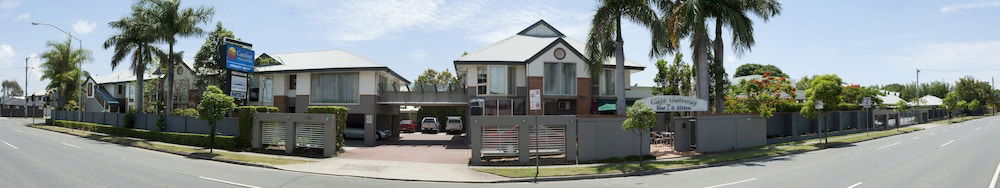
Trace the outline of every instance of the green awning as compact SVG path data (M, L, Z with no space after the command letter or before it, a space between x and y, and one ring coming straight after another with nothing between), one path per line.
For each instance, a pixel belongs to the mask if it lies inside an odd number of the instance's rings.
M615 111L616 109L616 104L612 103L608 103L610 104L605 104L598 107L598 111Z

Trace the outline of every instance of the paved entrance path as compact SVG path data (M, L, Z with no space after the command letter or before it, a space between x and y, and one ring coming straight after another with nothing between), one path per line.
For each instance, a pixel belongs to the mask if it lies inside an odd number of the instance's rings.
M329 158L318 162L278 166L278 168L289 170L315 173L352 176L371 177L386 179L422 180L429 181L453 181L478 182L490 182L503 180L507 180L507 178L472 170L465 164L439 163L412 162L402 161L371 160L336 158Z

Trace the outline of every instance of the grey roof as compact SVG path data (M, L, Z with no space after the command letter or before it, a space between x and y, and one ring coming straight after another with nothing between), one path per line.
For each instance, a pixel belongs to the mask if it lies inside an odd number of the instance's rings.
M513 35L484 48L472 52L455 60L456 63L465 62L518 62L523 63L533 57L551 44L562 39L572 48L584 55L587 54L585 43L567 37L547 35L527 35L531 33L545 33L538 31L539 27L546 29L551 28L550 33L560 33L547 24L542 24L536 23L518 34ZM644 68L645 66L636 63L626 59L625 64L628 67ZM604 65L615 65L613 58L604 61ZM541 23L545 21L538 21Z
M95 76L93 78L97 84L117 83L122 82L129 82L137 80L135 76L131 70L119 70L108 74L103 75ZM160 78L162 75L157 75L150 72L146 72L143 80L148 80Z
M333 70L341 69L346 70L356 70L360 69L367 70L384 70L394 75L402 81L410 82L394 72L386 66L349 52L342 50L324 50L322 51L314 51L266 54L269 56L282 63L277 65L257 66L255 72L258 73L283 72L316 71Z

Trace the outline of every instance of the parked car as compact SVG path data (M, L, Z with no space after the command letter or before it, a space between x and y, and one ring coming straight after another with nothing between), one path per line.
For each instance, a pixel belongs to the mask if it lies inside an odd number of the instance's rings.
M365 129L361 128L348 127L343 134L344 138L349 139L365 139L364 135ZM388 131L384 130L377 130L374 135L376 139L382 139L387 138L389 134Z
M401 120L399 126L400 124L400 131L405 132L411 132L409 133L415 132L418 130L417 126L414 122L413 120Z
M463 131L463 122L461 118L461 117L454 116L450 116L448 117L445 125L446 125L445 129L448 133L459 134Z
M433 117L424 117L422 121L421 122L421 132L426 133L432 133L436 134L441 129L439 128L440 124L437 118Z

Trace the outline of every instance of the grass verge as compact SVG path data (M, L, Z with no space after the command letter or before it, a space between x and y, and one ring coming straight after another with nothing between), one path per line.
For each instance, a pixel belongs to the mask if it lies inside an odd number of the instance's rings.
M560 167L542 168L539 173L539 177L589 175L608 174L633 173L646 171L688 167L720 163L754 158L806 152L831 147L843 146L858 142L889 136L922 130L920 128L909 127L896 130L875 131L867 133L859 133L830 137L828 143L816 142L818 139L769 145L732 152L703 155L679 160L655 161L647 161L641 166L637 163L615 163L570 167ZM535 176L535 168L512 167L510 168L471 168L474 170L511 178L526 178Z
M39 125L28 125L30 127L68 134L95 140L107 142L116 144L172 153L189 156L193 156L227 160L258 164L279 165L305 163L311 161L283 158L249 155L215 149L211 154L208 149L193 148L153 142L132 138L93 133L93 132L48 125Z
M935 124L947 124L958 123L971 120L982 118L988 116L963 116L961 117L953 118L949 119L945 119L931 122L928 123Z

